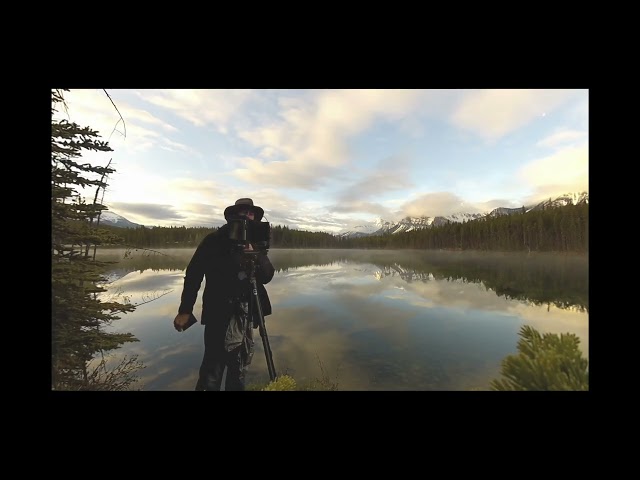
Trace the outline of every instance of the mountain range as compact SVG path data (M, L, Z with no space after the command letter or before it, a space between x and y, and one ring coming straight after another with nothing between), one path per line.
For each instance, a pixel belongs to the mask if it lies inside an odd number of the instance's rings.
M349 227L338 234L343 237L353 237L377 235L390 233L392 234L443 225L452 222L460 223L489 216L494 217L522 212L522 208L512 208L500 207L484 213L456 213L451 215L410 217L406 217L396 222L386 220L379 218L372 222L367 222ZM563 206L571 204L575 205L583 203L589 203L589 192L563 194L553 199L551 198L534 205L524 207L526 212L550 207ZM103 211L100 220L100 224L125 228L135 228L143 226L130 221L124 217L111 211Z
M396 222L390 222L380 218L372 222L353 226L338 234L343 237L355 237L398 233L444 225L450 222L460 223L489 216L494 217L522 212L522 208L513 208L499 207L485 213L457 213L449 215L436 216L406 217ZM572 204L589 203L589 192L563 194L555 198L550 198L535 205L524 206L525 212L539 210L544 208L562 206Z

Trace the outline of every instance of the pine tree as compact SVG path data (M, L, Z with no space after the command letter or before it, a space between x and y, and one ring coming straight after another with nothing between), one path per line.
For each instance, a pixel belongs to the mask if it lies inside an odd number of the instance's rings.
M52 259L52 390L116 390L128 387L132 382L132 373L142 366L134 359L126 359L110 373L101 357L105 352L116 349L126 342L138 341L129 333L107 333L104 328L119 318L118 314L130 312L136 308L132 305L101 301L97 295L105 290L101 285L106 280L102 276L104 265L88 257L88 246L113 241L114 235L92 226L92 221L105 206L97 203L88 204L83 201L77 189L90 187L105 188L104 178L115 170L78 162L84 151L113 151L106 142L98 140L98 132L65 120L54 120L57 104L64 103L63 90L52 90L52 128L51 135L52 171L51 196L52 216L51 220L52 232L51 254ZM118 372L118 378L114 378L113 372Z
M549 333L541 334L532 327L526 325L521 328L519 334L521 338L518 343L519 354L506 357L502 362L502 375L504 379L493 380L491 384L492 390L529 391L588 390L589 386L588 373L588 360L582 357L579 348L580 339L574 334L553 334Z

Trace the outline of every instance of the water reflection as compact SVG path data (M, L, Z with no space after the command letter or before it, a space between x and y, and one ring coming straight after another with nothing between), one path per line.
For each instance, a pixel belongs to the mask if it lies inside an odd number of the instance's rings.
M487 389L491 379L499 376L499 363L505 356L516 352L517 334L521 325L529 324L542 332L575 333L581 338L583 352L588 356L588 263L585 258L555 255L461 254L457 252L418 252L327 250L272 250L269 254L277 273L267 288L275 311L266 320L275 364L279 373L291 373L299 383L320 377L320 359L329 377L337 377L339 390L454 390ZM133 334L142 341L121 349L138 354L147 367L142 374L145 390L193 390L203 350L201 325L178 335L171 324L179 303L184 271L193 249L169 251L171 257L135 255L114 265L113 272L121 277L110 285L110 293L119 289L136 303L147 292L172 290L169 294L140 307L113 327ZM268 375L261 343L256 342L256 354L247 379L249 383L267 383ZM102 252L117 260L120 251ZM195 312L199 313L201 307L199 294Z

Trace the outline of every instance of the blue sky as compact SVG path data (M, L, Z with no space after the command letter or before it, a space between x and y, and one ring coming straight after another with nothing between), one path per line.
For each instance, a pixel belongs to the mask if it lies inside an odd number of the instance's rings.
M115 151L104 153L84 153L84 161L105 166L112 158L113 173L103 200L110 210L132 221L149 226L218 226L224 223L223 210L241 197L250 197L265 210L265 219L273 224L314 231L338 232L379 217L392 222L407 216L429 216L488 211L496 207L519 207L570 192L588 191L588 90L356 90L106 90L124 119L124 123L103 89L83 89L64 92L68 110L56 115L97 130Z

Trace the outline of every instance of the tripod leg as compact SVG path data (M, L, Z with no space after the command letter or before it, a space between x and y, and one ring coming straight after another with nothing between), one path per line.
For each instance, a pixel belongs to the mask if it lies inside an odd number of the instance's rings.
M260 301L257 290L257 286L255 276L252 275L251 279L252 289L252 295L258 316L259 324L259 329L263 344L269 373L271 381L275 380L276 376L277 376L273 360L265 324Z

